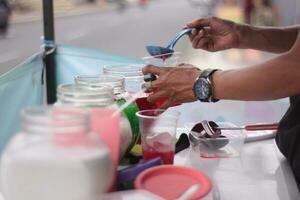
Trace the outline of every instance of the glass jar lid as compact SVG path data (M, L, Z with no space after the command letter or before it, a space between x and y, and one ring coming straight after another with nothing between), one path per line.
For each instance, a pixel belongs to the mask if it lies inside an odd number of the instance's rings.
M103 69L103 73L105 74L116 75L120 75L124 76L126 80L137 79L142 79L143 81L143 77L142 68L145 66L141 64L119 64L121 65L116 65L104 66Z
M89 113L85 110L77 108L65 106L64 107L60 106L37 106L35 107L30 107L22 110L21 115L21 125L22 129L29 133L68 133L81 132L85 132L89 130Z
M103 74L101 75L92 76L86 75L82 75L75 77L75 83L79 85L86 86L93 88L98 88L103 86L104 85L108 85L112 87L114 91L114 94L120 94L125 92L125 77L120 75L111 75Z
M61 104L74 105L72 106L83 107L105 107L110 105L114 103L114 98L113 89L112 87L107 85L103 85L98 87L87 87L79 85L73 84L66 84L64 85L59 85L57 91L57 96L58 100Z

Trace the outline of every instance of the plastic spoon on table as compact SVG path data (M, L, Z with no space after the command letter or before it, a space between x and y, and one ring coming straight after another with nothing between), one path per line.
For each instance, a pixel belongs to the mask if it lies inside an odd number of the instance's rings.
M174 51L173 49L178 40L183 36L191 32L192 30L192 28L187 28L185 29L184 29L177 34L166 47L157 46L151 45L146 46L146 48L148 52L151 56L156 56L161 55L161 59L166 59L171 56L173 55Z
M221 135L221 130L237 130L256 131L273 130L277 130L278 126L278 123L265 124L261 123L262 124L257 124L247 125L243 127L220 127L215 123L204 120L200 123L196 124L191 130L189 134L189 138L191 142L195 145L199 145L204 143L206 145L210 147L217 148L221 148L227 144L229 140L225 138L227 137Z
M216 131L213 129L217 128L218 130L218 128L217 124L213 123L212 124L208 121L205 120L201 122L201 123L205 131L210 137L206 139L202 140L203 143L208 146L208 147L217 149L221 148L225 146L229 143L229 139L225 136L221 135L221 131Z
M197 192L200 187L200 185L199 184L195 184L190 186L177 198L175 199L178 200L188 200L193 196L195 192Z

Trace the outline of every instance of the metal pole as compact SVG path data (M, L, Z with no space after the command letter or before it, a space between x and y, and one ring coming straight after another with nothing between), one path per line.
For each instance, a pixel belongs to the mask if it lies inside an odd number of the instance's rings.
M43 0L43 11L44 33L44 42L45 48L44 59L44 63L46 74L46 84L47 98L47 102L48 104L52 104L56 102L56 83L55 62L55 45L54 40L55 42L54 23L53 2L53 0Z

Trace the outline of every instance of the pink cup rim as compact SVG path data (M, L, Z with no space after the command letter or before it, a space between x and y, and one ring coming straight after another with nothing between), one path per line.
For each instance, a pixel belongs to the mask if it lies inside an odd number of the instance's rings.
M159 117L159 115L148 115L145 113L158 112L158 114L162 114L162 113L166 112L165 115L166 116L172 118L178 119L181 113L178 111L171 110L173 111L168 110L168 111L164 109L148 109L146 110L138 111L136 114L137 117L147 119L155 119Z

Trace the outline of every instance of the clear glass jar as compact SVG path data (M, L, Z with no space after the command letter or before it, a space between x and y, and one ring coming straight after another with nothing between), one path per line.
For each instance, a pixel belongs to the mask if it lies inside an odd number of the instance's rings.
M142 72L142 68L146 65L140 64L141 65L133 64L122 64L118 65L114 65L104 66L103 69L103 74L112 75L120 75L125 77L125 89L130 93L135 93L140 91L141 90L141 86L144 82L143 74Z
M57 100L58 104L69 105L71 105L77 107L106 107L112 105L114 102L114 96L112 87L105 85L95 88L89 88L74 84L65 84L63 85L59 85L57 89Z
M114 175L114 167L107 146L97 137L95 133L89 131L89 116L88 112L81 109L61 107L34 107L23 110L21 116L21 131L15 135L4 150L1 161L1 177L2 191L6 200L64 200L68 199L77 200L93 200L103 193L107 191L111 185Z
M127 99L131 97L129 93L125 90L125 77L120 75L109 75L103 74L101 75L92 76L86 75L82 75L75 77L75 83L78 85L80 85L93 88L99 88L103 86L103 85L107 85L113 88L113 92L116 100L124 98L125 99Z
M98 87L88 87L80 85L74 84L67 84L63 85L59 85L57 91L57 105L69 105L77 107L83 107L87 108L98 107L111 107L117 109L118 107L114 100L115 96L113 93L113 88L108 85L98 85ZM120 153L121 157L126 153L131 144L133 140L133 135L129 121L125 116L121 116L120 129L121 127L120 136L120 142L121 140L120 149Z
M132 97L131 96L125 89L125 77L118 75L111 75L101 74L103 75L91 76L87 76L83 75L75 77L75 83L84 86L94 88L102 87L104 85L108 85L112 87L113 87L115 98L115 100L118 106L122 106L128 100ZM123 112L129 121L131 127L132 135L133 136L130 144L127 150L129 151L135 144L138 138L139 134L139 125L138 120L135 114L139 111L137 107L134 103L129 105L125 108Z

